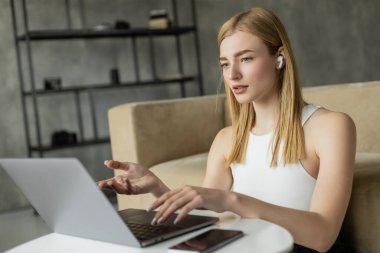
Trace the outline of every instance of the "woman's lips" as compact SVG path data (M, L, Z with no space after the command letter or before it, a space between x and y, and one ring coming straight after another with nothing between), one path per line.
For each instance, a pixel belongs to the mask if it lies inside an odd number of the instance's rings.
M232 91L233 89L234 94L241 94L245 92L248 88L248 86L246 85L235 85L237 86L233 86Z

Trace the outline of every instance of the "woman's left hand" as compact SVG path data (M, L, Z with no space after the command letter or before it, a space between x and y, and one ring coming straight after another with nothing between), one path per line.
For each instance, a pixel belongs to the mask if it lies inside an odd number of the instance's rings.
M153 203L148 210L152 210L157 209L159 206L160 208L152 221L152 224L159 224L165 221L171 214L180 209L177 217L173 223L177 223L183 219L189 212L195 209L206 209L211 210L217 212L222 212L226 211L226 204L229 191L220 190L216 189L191 186L184 186L184 187L174 190L168 192L164 194L155 201Z

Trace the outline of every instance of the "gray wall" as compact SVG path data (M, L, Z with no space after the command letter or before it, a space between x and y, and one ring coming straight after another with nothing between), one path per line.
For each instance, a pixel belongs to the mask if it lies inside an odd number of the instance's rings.
M201 54L201 64L206 94L216 94L220 81L216 37L218 29L224 20L239 11L255 6L262 6L272 9L283 22L288 32L296 57L302 82L304 86L376 80L380 80L380 72L378 67L380 36L380 24L377 19L380 15L380 2L375 0L362 1L348 0L327 0L313 1L291 0L276 1L232 0L196 0L197 7ZM43 77L54 76L62 77L63 85L70 85L107 82L109 69L115 66L119 68L123 81L134 80L130 41L126 39L115 40L103 39L102 40L84 41L43 42L33 43L34 61L36 65L36 87L42 87ZM26 157L26 153L20 94L17 73L9 1L2 0L0 4L0 88L0 113L2 117L0 125L0 157ZM170 0L141 0L86 0L86 23L89 27L104 21L112 22L116 19L124 19L129 21L133 27L143 26L148 22L147 14L150 9L161 8L170 9ZM174 86L95 92L99 133L100 137L108 135L107 118L106 113L109 107L127 102L180 97L179 88L175 86ZM73 131L77 131L73 101L70 95L41 97L40 101L43 143L50 143L50 132L62 128ZM63 0L27 0L30 15L31 29L65 28ZM82 161L96 180L113 175L102 167L102 161L111 157L110 148L108 144L98 146L53 152L46 156L76 156ZM0 168L0 211L25 206L27 202ZM158 73L162 76L176 72L176 58L171 54L175 44L173 39L163 38L156 40ZM152 60L146 52L148 40L139 38L138 42L141 76L143 80L151 77L150 64ZM192 35L187 35L182 38L186 73L196 73ZM83 93L81 106L85 116L85 137L90 139L93 134L89 115L88 96ZM187 1L179 0L180 24L190 24L189 6ZM81 22L78 13L78 0L71 0L72 4L73 27L81 27ZM189 96L197 96L196 86L189 84L187 90ZM29 76L25 74L24 78L28 81Z

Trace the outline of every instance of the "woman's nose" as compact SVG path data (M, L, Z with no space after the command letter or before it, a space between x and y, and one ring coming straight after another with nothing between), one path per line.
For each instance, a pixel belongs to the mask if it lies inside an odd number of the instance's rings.
M232 64L230 69L229 78L231 80L239 80L242 76L240 71L237 65L236 64Z

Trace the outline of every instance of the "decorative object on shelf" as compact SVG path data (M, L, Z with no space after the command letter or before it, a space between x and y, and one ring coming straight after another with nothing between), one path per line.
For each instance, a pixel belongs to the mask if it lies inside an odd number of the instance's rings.
M154 29L167 29L171 27L171 22L168 16L168 14L166 10L164 9L161 9L157 10L151 10L149 14L149 28Z
M130 23L124 20L116 20L113 24L109 22L103 22L96 25L91 28L93 30L98 31L102 31L115 29L120 30L125 30L130 29Z
M56 146L61 146L77 144L78 143L77 138L77 134L74 132L70 132L65 130L62 130L53 132L51 138L51 144L53 147Z
M110 80L112 85L120 85L120 80L118 68L112 68L110 71Z
M114 26L115 29L122 29L120 30L126 29L130 29L130 25L129 22L128 22L124 20L116 20Z
M96 25L91 28L93 30L97 31L101 31L113 29L113 25L110 23L106 22L102 22L102 23Z
M44 89L47 90L60 90L62 88L61 83L61 78L59 77L46 77L48 78L44 78Z

